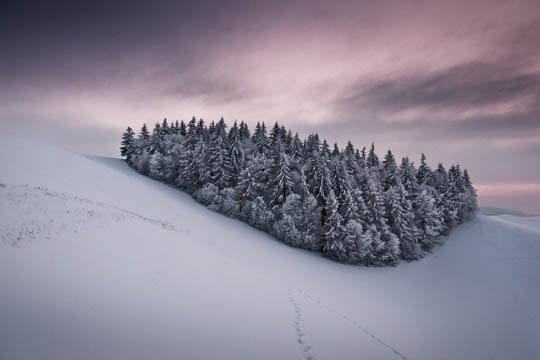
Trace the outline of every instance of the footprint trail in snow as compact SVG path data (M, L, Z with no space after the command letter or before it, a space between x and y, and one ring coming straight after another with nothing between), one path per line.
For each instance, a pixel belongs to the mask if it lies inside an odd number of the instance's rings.
M297 338L297 342L302 346L304 359L309 360L314 360L312 353L311 355L312 346L307 343L306 339L306 335L304 331L304 320L303 315L298 304L295 299L291 290L292 289L288 289L289 295L289 299L292 304L294 308L295 314L295 327Z
M392 352L398 357L403 360L407 360L407 358L398 350L387 343L360 324L346 315L336 310L324 303L301 290L297 291L310 300L323 307L330 312L334 314L353 325L366 335L370 337L387 349Z

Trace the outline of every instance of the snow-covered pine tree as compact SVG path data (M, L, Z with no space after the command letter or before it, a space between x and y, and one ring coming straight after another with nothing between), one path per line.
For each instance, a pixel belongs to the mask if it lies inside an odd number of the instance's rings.
M310 193L314 195L320 205L324 208L327 198L332 190L332 186L330 174L326 158L321 155L323 154L313 154L310 160L307 173L306 172ZM324 223L324 210L322 222Z
M291 145L291 149L290 151L292 159L293 160L300 163L304 161L303 145L297 132L292 141Z
M158 123L156 123L152 132L152 134L149 141L149 152L152 156L155 152L159 152L163 154L164 147L163 144L163 133L161 130L161 125Z
M242 144L240 133L237 123L235 122L233 126L229 132L228 137L229 152L231 176L230 180L230 184L233 188L237 185L238 179L241 171L244 167L245 156L244 151Z
M339 213L337 200L332 189L330 191L326 200L325 206L326 220L322 226L321 233L323 244L323 254L327 257L342 262L348 259L350 250L344 245L344 230L342 224L342 219Z
M179 176L179 182L186 185L185 186L189 193L193 193L207 183L209 171L207 167L206 158L207 149L205 141L202 138L196 143L193 151L187 151L185 159L186 166L181 169Z
M161 126L161 132L162 136L164 136L170 134L170 127L166 118L164 118L164 119Z
M254 144L256 152L260 154L264 154L268 151L269 147L269 140L267 135L265 123L263 121L262 125L261 123L257 123L256 127L252 137L252 140Z
M321 155L326 158L329 158L331 153L330 152L330 148L328 143L326 139L323 139L323 141L321 147Z
M456 211L456 220L458 224L462 223L465 219L466 207L466 203L465 196L466 188L464 179L460 169L459 165L452 165L448 171L449 187L449 191L450 201Z
M436 199L433 193L433 189L429 187L423 187L416 197L414 209L415 221L416 226L419 232L419 243L424 251L430 251L438 241L438 237L444 232L443 223L443 217L436 205Z
M247 124L243 121L241 121L239 129L239 134L243 142L251 138L250 132Z
M231 182L232 170L231 162L225 129L220 121L213 131L212 138L210 142L210 146L208 149L207 161L206 163L209 170L208 177L208 181L217 186L220 190L229 186Z
M337 143L334 143L334 146L332 152L332 156L335 157L339 156L340 155L340 151L338 146Z
M426 161L426 157L424 153L422 153L421 156L421 160L420 165L417 171L417 180L418 184L422 185L423 184L431 186L433 186L434 182L434 176L433 172L429 166Z
M340 158L336 156L331 160L330 165L330 180L332 184L333 190L338 202L340 205L344 202L345 198L352 188L351 182L351 178L350 174L347 170L343 162Z
M291 193L287 198L280 210L280 218L274 223L274 231L277 237L286 243L293 246L302 248L313 251L319 251L321 247L319 222L320 216L320 209L315 198L311 195L303 197L297 194Z
M395 158L389 149L384 158L383 163L382 174L383 190L386 191L392 187L397 186L401 184Z
M318 133L313 133L315 134L311 134L306 138L304 146L306 157L310 157L314 154L320 152L321 143Z
M474 215L477 210L478 206L477 201L477 195L476 190L472 184L472 183L468 172L466 168L463 172L463 179L465 186L464 203L465 213L464 220L468 220Z
M380 183L375 176L376 172L370 172L366 178L366 187L363 192L364 200L366 207L366 217L367 223L371 224L375 227L376 231L373 235L371 258L370 263L374 265L395 265L399 260L399 240L396 235L392 233L388 225L384 203L384 199Z
M417 195L419 191L419 187L418 182L416 176L416 170L414 167L413 163L411 163L408 157L403 157L400 166L399 171L399 175L401 183L405 188L407 192L407 198L413 202Z
M260 196L252 201L245 201L242 206L242 218L251 225L259 229L264 231L268 231L273 224L274 218L272 212L269 210L267 205L263 198Z
M264 197L267 191L270 180L271 179L270 170L272 166L272 161L261 154L257 154L247 162L246 167L241 171L237 187L237 193L242 200L254 200L258 197Z
M414 216L411 203L407 198L405 189L401 183L391 187L386 193L386 204L388 224L392 232L399 238L400 254L401 258L407 261L411 261L416 260L422 257L423 253L418 242L418 237L419 233L414 223Z
M177 130L179 134L185 137L187 133L187 128L185 123L184 120L181 120L179 124L177 126Z
M121 156L126 158L127 163L130 164L132 163L132 157L135 153L135 140L134 133L131 127L127 127L127 128L122 137L121 146L120 151L121 149Z
M149 140L150 136L146 123L144 123L140 131L139 136L139 140Z
M375 147L373 142L372 144L366 159L366 165L369 167L378 167L379 165L379 159L375 151ZM363 151L364 155L363 155L365 158L365 148Z
M288 156L285 152L282 142L278 139L275 145L277 152L275 156L270 174L272 181L271 186L272 190L270 195L269 202L270 208L273 209L282 204L293 189L293 183L291 179L291 171Z
M275 148L276 145L278 141L282 141L282 136L281 129L278 123L279 122L275 122L274 126L270 132L269 137L269 143L271 148Z

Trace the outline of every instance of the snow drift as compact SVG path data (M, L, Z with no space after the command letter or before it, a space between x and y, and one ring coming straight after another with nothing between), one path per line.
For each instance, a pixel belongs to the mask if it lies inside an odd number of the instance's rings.
M211 212L181 192L137 174L117 159L92 159L47 146L37 145L6 136L0 136L0 359L27 359L349 359L537 359L540 352L540 228L538 218L519 218L508 215L488 217L479 215L473 221L456 228L444 246L425 259L393 268L365 268L332 263L313 254L286 246L244 224Z

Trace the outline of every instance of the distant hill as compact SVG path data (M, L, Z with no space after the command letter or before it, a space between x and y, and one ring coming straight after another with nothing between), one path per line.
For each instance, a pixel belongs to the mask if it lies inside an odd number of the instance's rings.
M525 217L538 216L534 214L529 214L516 210L508 209L493 207L486 206L483 206L479 207L478 213L484 215L488 216L509 215L521 217Z

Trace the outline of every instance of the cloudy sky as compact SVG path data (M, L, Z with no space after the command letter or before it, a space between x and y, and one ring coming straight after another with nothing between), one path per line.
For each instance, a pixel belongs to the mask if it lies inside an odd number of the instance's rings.
M366 145L374 141L381 154L390 148L397 154L417 158L424 151L432 165L457 162L468 168L479 190L481 204L515 208L540 214L540 13L540 2L515 0L389 1L306 1L136 1L41 1L7 0L0 8L0 130L59 144L80 152L117 157L120 133L129 125L136 127L164 119L188 119L195 115L209 121L224 116L226 120L280 122L304 135L315 130L332 142Z

